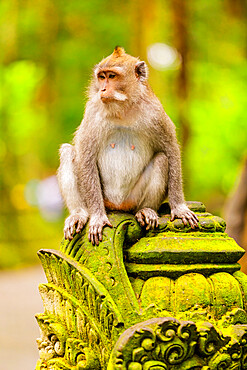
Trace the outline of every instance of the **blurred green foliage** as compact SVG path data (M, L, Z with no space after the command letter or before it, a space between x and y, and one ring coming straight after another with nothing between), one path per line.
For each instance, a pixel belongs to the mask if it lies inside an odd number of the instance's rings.
M186 3L182 0L126 1L95 0L89 1L72 0L68 1L44 0L10 0L0 2L0 79L1 83L0 104L0 195L1 199L0 218L0 267L11 267L36 261L36 252L40 247L56 248L61 238L64 215L53 222L45 221L36 207L29 206L24 196L26 184L33 179L41 180L55 174L58 163L58 148L61 143L71 141L75 129L80 123L86 98L86 90L93 66L105 56L111 53L115 45L122 45L131 54L147 59L146 51L148 46L157 42L162 42L177 48L184 61L179 69L158 71L150 66L150 84L164 105L167 112L176 124L183 151L185 192L188 199L204 201L211 212L219 212L235 182L241 168L242 159L246 156L247 138L247 104L246 85L247 75L246 48L247 42L246 19L246 4L244 0L216 0L212 2L192 0ZM182 139L186 128L187 140Z

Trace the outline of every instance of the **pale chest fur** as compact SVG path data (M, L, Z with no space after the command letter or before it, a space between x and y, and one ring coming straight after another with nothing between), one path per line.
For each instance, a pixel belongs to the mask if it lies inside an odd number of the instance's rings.
M116 204L121 204L126 199L138 180L141 174L150 161L153 156L153 151L146 137L134 131L130 128L124 127L120 128L117 128L111 132L105 140L101 147L98 158L98 166L103 187L104 197Z

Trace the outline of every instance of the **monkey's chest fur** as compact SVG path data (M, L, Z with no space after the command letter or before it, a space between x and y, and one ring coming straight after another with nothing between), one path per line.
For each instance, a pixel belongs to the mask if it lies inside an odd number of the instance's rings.
M146 137L128 128L119 128L112 132L106 139L99 153L98 162L98 166L101 180L103 187L103 193L105 198L114 204L119 205L126 200L146 167L149 163L153 156L153 151Z

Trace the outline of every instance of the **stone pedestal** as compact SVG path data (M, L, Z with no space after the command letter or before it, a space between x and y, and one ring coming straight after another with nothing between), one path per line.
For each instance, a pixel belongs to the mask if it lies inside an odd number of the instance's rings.
M181 220L170 221L169 207L167 203L163 204L160 210L160 224L158 230L144 232L131 214L112 213L108 216L114 227L104 229L103 242L98 246L93 246L87 239L87 228L70 242L63 240L60 250L40 250L39 255L49 283L40 285L40 290L44 303L45 313L36 315L41 331L41 337L38 341L40 356L35 370L47 369L52 370L62 369L87 370L155 370L238 369L247 369L247 276L241 272L237 262L245 252L235 242L224 233L226 223L222 219L207 213L203 204L196 202L187 202L188 206L196 212L200 221L198 229L192 230L189 225L185 227Z

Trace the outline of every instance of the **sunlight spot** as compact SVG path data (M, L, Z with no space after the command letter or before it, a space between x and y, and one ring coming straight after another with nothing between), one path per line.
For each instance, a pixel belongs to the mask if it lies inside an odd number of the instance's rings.
M157 43L150 45L147 49L147 57L150 64L153 68L159 70L176 69L180 66L181 62L181 56L176 49L166 44L162 43Z

